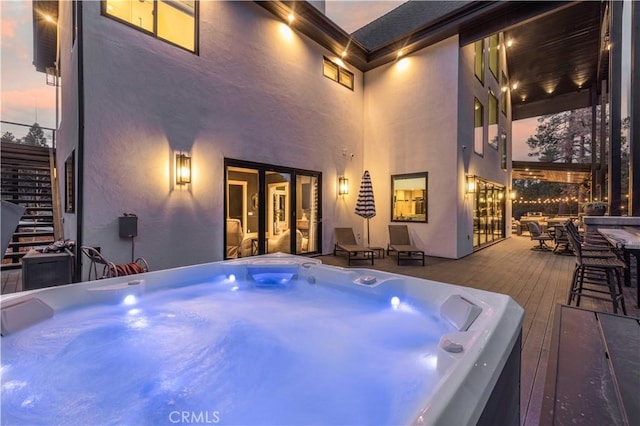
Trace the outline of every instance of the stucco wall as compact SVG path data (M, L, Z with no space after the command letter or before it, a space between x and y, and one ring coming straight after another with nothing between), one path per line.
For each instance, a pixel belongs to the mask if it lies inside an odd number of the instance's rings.
M60 21L59 25L60 31L60 49L61 55L60 60L61 75L59 91L60 122L56 134L56 162L58 183L63 220L64 237L70 239L77 240L77 214L65 212L65 161L77 147L78 133L78 85L77 62L77 49L73 44L71 31L72 6L72 2L60 2Z
M457 113L458 131L458 150L461 154L458 159L458 175L462 180L458 186L459 196L464 201L458 205L458 222L460 231L457 235L458 258L473 252L473 194L465 195L465 175L474 175L490 181L504 185L508 191L511 186L511 114L509 106L506 117L499 108L498 112L499 128L507 131L507 170L502 170L500 162L501 155L499 146L497 150L487 144L487 126L489 114L488 97L489 89L500 99L501 89L500 82L493 77L488 67L488 54L485 50L485 70L484 83L480 82L474 73L474 47L472 43L460 48L459 99L459 109ZM484 147L482 157L474 152L474 98L479 99L484 106ZM511 204L507 199L505 214L507 236L510 232ZM504 51L500 51L500 69L508 75Z
M365 73L364 168L370 170L378 208L376 217L370 220L372 244L386 246L389 240L388 227L391 222L391 175L428 171L428 223L407 223L414 244L432 256L457 257L455 236L457 232L456 207L459 201L458 192L459 178L456 171L458 130L456 120L458 105L458 42L457 35L390 64Z
M350 90L322 76L322 56L330 54L282 23L261 7L251 2L200 2L200 54L196 56L100 15L100 2L85 2L85 67L86 131L84 244L100 246L107 257L117 262L129 261L131 252L130 241L118 237L118 217L125 212L138 214L138 236L135 240L136 254L146 257L154 270L223 259L223 161L225 157L320 171L323 175L323 244L325 252L330 251L333 227L360 224L353 212L353 199L337 201L334 185L339 174L354 176L362 171L362 74L355 69L355 91ZM171 168L175 151L186 151L192 154L193 182L189 187L175 187L172 183ZM358 156L342 156L343 149Z

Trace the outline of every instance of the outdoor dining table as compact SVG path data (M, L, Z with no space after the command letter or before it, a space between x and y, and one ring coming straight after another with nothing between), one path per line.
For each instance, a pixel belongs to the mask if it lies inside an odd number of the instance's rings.
M637 306L640 307L640 286L638 282L638 276L640 273L640 228L634 227L625 227L621 229L607 228L599 228L598 231L611 245L619 249L623 250L624 259L627 266L627 271L625 271L625 285L630 286L631 284L630 255L633 255L636 260L636 269L635 286L637 290Z

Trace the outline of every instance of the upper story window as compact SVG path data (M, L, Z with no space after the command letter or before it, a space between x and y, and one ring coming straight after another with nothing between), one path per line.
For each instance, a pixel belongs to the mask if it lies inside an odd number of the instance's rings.
M103 14L110 17L128 24L161 39L195 53L197 45L197 1L181 0L106 0L102 2Z
M483 104L476 98L474 98L474 152L482 157L484 153L484 119Z
M494 77L498 82L499 72L499 38L497 33L489 37L489 68Z
M474 72L476 76L480 81L480 82L484 84L484 40L482 39L474 42Z
M344 86L352 90L353 90L354 86L354 76L351 72L339 65L324 57L323 60L323 75L328 78L339 83Z

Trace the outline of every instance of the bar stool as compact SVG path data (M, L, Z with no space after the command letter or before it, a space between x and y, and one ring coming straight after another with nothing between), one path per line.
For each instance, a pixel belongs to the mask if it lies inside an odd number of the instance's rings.
M568 236L576 258L576 262L567 304L571 305L574 299L576 300L576 306L579 306L582 297L587 297L600 300L611 301L613 305L613 310L617 315L619 304L622 309L623 314L627 315L622 289L621 270L625 269L625 263L621 261L616 257L594 255L595 252L590 253L588 257L583 255L581 242L578 240L573 232L568 232ZM603 296L608 294L608 298Z

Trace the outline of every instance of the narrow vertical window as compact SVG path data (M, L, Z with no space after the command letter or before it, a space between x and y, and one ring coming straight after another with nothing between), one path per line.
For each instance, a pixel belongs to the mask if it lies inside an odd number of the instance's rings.
M501 162L501 169L506 171L507 169L507 135L506 131L502 130L500 134L501 144L500 142Z
M475 75L483 85L484 83L484 40L479 40L474 43L474 69Z
M498 100L491 90L489 93L489 97L488 138L488 145L497 150L499 145L498 136Z
M70 213L75 213L75 149L65 161L65 176L65 212Z
M483 106L481 102L476 98L474 98L474 152L482 156L483 155L484 141L483 137L484 135L484 123Z
M489 68L494 77L498 82L499 70L499 41L498 34L495 34L489 37Z
M501 90L501 108L502 112L506 117L507 113L507 110L509 82L504 72L502 73Z

